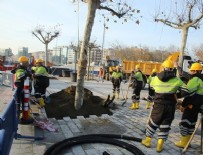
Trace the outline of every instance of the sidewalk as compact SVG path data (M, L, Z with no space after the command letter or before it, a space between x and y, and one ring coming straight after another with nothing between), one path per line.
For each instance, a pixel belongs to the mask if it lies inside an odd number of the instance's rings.
M132 90L130 89L127 102L125 107L120 106L123 101L115 100L116 104L118 105L118 109L112 110L114 114L111 116L107 115L103 115L99 117L93 115L88 118L85 118L82 116L77 117L77 119L71 119L68 117L63 118L63 120L57 120L53 118L49 118L50 121L54 123L54 127L58 129L58 132L52 132L46 131L36 128L31 125L19 125L19 133L26 135L41 135L45 137L45 139L41 141L25 140L14 140L11 151L10 155L42 155L48 147L55 143L64 139L79 135L90 134L102 133L115 134L122 134L130 136L134 136L138 138L143 138L144 136L143 130L145 126L150 110L145 109L145 102L141 101L140 105L140 109L136 110L130 110L128 108L131 104L131 99ZM164 149L161 154L156 152L157 134L154 135L155 138L152 141L152 148L147 148L137 142L128 142L136 146L141 150L147 155L154 155L158 154L163 155L180 155L182 150L174 146L174 142L179 140L180 135L179 132L179 127L178 125L180 121L181 115L180 111L176 111L175 118L172 124L170 132L169 137L164 146ZM102 155L102 151L106 151L112 155L132 155L127 150L110 145L104 144L87 144L73 147L69 150L65 150L62 154L69 155ZM90 89L94 95L98 95L104 98L112 92L112 86L110 81L104 81L104 83L91 80L92 81L85 81L85 88ZM52 80L47 92L51 94L72 85L76 85L76 82L70 82L70 78L64 77L57 80ZM190 154L198 155L200 151L200 128L199 128L192 141L191 145L185 155L192 155ZM127 84L122 83L121 87L122 87L120 98L122 98L122 90L125 97L127 89ZM147 96L147 90L142 90L141 97Z

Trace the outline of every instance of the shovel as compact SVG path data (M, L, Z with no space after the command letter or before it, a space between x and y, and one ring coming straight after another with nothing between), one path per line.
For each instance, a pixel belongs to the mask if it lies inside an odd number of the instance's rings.
M126 94L125 100L122 104L123 107L125 103L126 104L128 98L128 94L131 82L131 77L130 77L128 86Z

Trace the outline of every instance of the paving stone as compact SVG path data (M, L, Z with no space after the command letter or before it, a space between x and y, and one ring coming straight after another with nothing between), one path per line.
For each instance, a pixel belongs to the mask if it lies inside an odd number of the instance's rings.
M95 155L99 152L97 150L93 149L87 149L89 150L85 150L85 153L88 155Z
M89 118L85 118L82 116L78 116L77 119L72 119L69 117L64 117L63 120L57 120L53 118L49 119L59 131L58 133L51 132L43 130L43 134L45 137L45 139L41 141L14 140L10 154L14 153L17 155L21 153L25 154L29 154L42 155L46 148L50 147L53 144L63 139L83 134L86 132L81 132L84 127L81 121L85 121L86 123L99 124L103 121L110 122L117 126L123 129L122 134L129 135L140 138L146 137L142 131L140 131L144 128L149 115L150 110L145 110L145 102L143 101L140 102L140 108L137 110L130 110L131 102L130 98L132 94L132 89L130 89L126 106L122 107L118 105L118 109L113 110L113 115L104 114L99 117L94 115ZM156 153L157 134L156 132L152 141L152 148L147 148L141 144L137 142L129 142L134 145L135 145L147 155L168 155L170 154L179 155L182 150L178 148L174 145L174 141L178 141L180 137L179 128L179 124L182 114L180 111L176 111L174 120L171 126L171 131L170 131L168 140L165 142L164 149L161 153ZM128 155L125 149L119 148L106 144L86 144L81 146L75 147L70 150L65 150L67 151L63 153L67 155L84 154L93 154L96 150L97 154L102 154L104 150L112 150L117 149L117 154L123 154ZM95 81L85 81L85 85L89 88L96 87L92 90L98 94L100 93L96 91L105 92L101 95L105 98L108 93L111 93L112 85L110 81L106 81L102 84ZM77 83L72 83L69 78L64 78L64 81L56 80L51 80L50 87L47 89L49 93L54 93L71 85ZM191 144L192 144L187 151L186 154L200 154L200 129L198 129ZM19 125L18 133L31 135L32 136L34 135L35 129L32 125L24 126ZM13 92L9 89L5 89L10 96L9 97L4 94L6 99L10 101ZM147 96L148 92L147 90L142 90L141 96ZM41 109L42 115L46 116L45 110ZM123 101L116 100L117 104L121 104ZM109 130L105 129L107 133L111 133L110 127ZM3 99L0 102L0 109L2 104L1 102L7 100ZM122 90L127 91L124 84ZM94 131L100 131L97 127ZM0 93L0 97L3 98ZM24 148L24 151L21 150Z
M73 149L72 150L73 154L78 155L86 155L86 154L82 147L80 146L75 146L71 148Z

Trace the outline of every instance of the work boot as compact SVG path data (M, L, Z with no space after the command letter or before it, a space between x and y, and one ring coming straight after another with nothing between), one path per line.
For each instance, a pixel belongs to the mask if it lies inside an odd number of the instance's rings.
M131 107L128 107L133 110L136 109L136 103L132 103Z
M43 98L39 98L39 103L40 107L44 107L45 106L44 99Z
M191 136L192 135L189 135L185 136L181 136L180 141L179 141L174 144L178 147L184 148L187 144Z
M147 102L146 105L146 109L149 109L150 107L150 102Z
M163 149L164 139L158 139L156 150L157 152L161 152Z
M151 147L151 138L149 137L147 137L140 142L147 147Z
M138 102L134 103L137 105L135 105L137 110L138 108L139 110L139 103Z

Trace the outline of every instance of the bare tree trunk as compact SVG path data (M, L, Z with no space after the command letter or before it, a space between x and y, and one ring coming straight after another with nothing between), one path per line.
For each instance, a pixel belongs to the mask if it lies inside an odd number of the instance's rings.
M75 97L75 101L74 105L76 110L79 110L83 104L84 85L84 78L86 73L87 61L88 44L89 44L91 33L94 22L95 17L96 13L96 10L100 4L100 0L88 0L88 14L86 22L85 30L83 38L83 40L80 53L80 57L78 63L77 80L76 92Z
M188 35L189 27L183 27L182 30L182 39L180 52L178 64L181 68L183 61L183 57L185 54L185 49Z
M47 66L48 62L47 64L48 60L48 44L45 44L45 66Z

